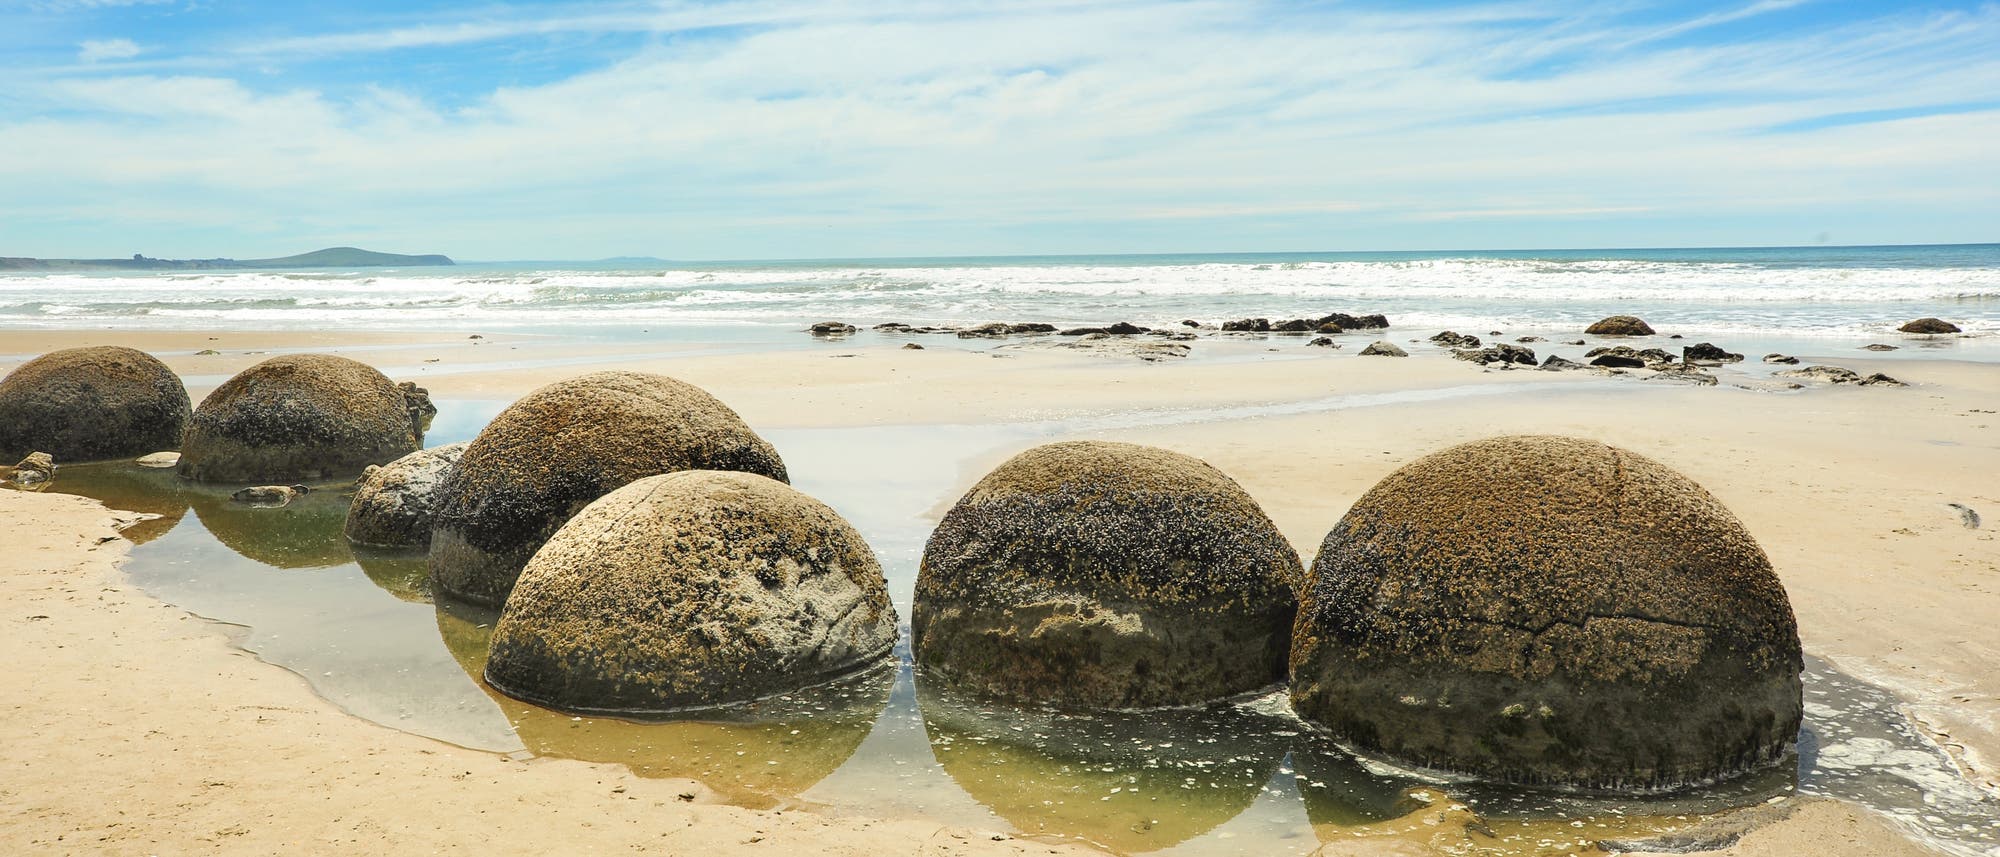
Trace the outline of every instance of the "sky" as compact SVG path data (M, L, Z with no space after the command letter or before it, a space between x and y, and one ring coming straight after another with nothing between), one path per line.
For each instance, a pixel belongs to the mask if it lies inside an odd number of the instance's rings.
M264 257L338 245L489 260L652 256L687 260L1081 253L1732 246L2000 241L2000 4L1989 2L1837 2L1833 0L1392 2L1151 2L1147 0L731 0L657 3L233 2L226 0L0 0L0 248L0 256Z

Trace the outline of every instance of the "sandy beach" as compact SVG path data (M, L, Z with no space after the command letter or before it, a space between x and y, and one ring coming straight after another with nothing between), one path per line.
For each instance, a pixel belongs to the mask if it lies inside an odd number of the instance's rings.
M1860 371L1889 371L1911 387L1814 387L1793 392L1668 385L1575 372L1491 371L1413 346L1411 359L1355 358L1352 351L1301 356L1296 339L1243 340L1206 359L1167 363L1022 349L985 352L873 342L804 342L784 349L731 351L635 342L579 343L526 335L147 332L4 333L0 354L27 355L75 344L129 344L155 351L188 381L193 397L276 348L343 353L425 386L437 400L509 401L544 383L600 367L660 372L705 387L760 430L1032 424L1046 426L959 461L948 503L997 460L1050 437L1097 437L1156 445L1202 458L1241 482L1309 563L1325 533L1366 489L1399 466L1454 443L1508 433L1551 433L1593 438L1650 456L1695 479L1732 510L1767 551L1791 598L1807 653L1896 694L1906 715L1950 755L1961 777L1992 790L2000 781L2000 544L1992 524L2000 509L2000 374L1989 364L1933 359L1824 359ZM927 821L739 809L693 780L638 778L623 766L493 754L407 734L343 714L297 676L232 647L230 630L155 599L122 579L116 512L66 494L0 492L0 644L18 659L0 678L9 713L0 731L0 846L11 853L194 853L663 850L669 853L1060 853L1085 847ZM1844 802L1792 797L1790 810L1719 854L1930 854L1884 819ZM1432 853L1458 847L1431 829L1323 845L1323 853ZM1968 529L1948 503L1979 509L1989 522Z

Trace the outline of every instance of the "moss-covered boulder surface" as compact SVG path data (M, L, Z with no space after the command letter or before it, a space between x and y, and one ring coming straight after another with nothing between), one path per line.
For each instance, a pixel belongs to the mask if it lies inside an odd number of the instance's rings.
M9 463L35 451L47 452L63 464L136 456L179 447L191 410L189 397L179 377L153 356L130 348L97 346L58 350L27 361L0 381L0 458Z
M344 534L349 541L360 545L385 548L420 548L428 545L438 497L447 477L469 444L462 442L416 451L381 467L369 468L359 481L344 524Z
M1131 708L1194 704L1253 690L1281 680L1302 569L1296 554L1257 505L1233 480L1198 459L1156 448L1120 443L1081 441L1044 445L1019 454L988 474L944 518L927 545L916 589L912 626L916 658L926 671L964 689L1020 700L1083 708Z
M1787 757L1801 722L1801 650L1792 608L1765 555L1735 517L1698 485L1656 461L1597 442L1563 437L1517 436L1474 442L1427 456L1389 475L1358 501L1325 539L1311 573L1292 653L1292 698L1297 712L1355 746L1411 763L1512 782L1614 789L1668 787L1728 776Z
M434 584L445 593L473 603L496 607L504 602L527 560L572 516L597 498L644 476L694 469L741 471L789 481L778 453L724 404L697 387L660 375L612 371L582 375L542 387L508 407L473 440L444 484L432 532L430 566Z
M282 482L353 478L370 465L391 462L421 447L422 434L412 420L403 391L380 372L363 363L332 355L305 354L274 357L244 370L211 392L194 412L182 445L178 473L199 482Z
M781 483L754 473L683 471L640 479L590 504L547 541L526 567L495 628L486 675L493 687L521 699L571 711L645 713L737 703L824 683L882 664L897 641L897 624L880 565L860 535L829 507Z

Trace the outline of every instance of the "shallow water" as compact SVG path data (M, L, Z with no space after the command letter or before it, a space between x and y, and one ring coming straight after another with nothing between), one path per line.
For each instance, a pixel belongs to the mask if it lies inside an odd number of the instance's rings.
M493 612L430 599L421 556L350 549L340 534L348 493L332 484L280 509L230 504L224 490L182 484L171 472L118 463L65 467L52 489L96 497L111 506L162 515L126 531L135 546L125 571L144 590L194 613L235 626L239 646L305 677L320 694L358 717L475 749L624 764L643 776L697 778L731 802L754 807L807 807L838 814L912 816L1039 837L1088 841L1127 854L1305 853L1334 842L1411 843L1456 854L1575 854L1601 838L1635 839L1685 827L1708 813L1806 794L1852 800L1954 854L2000 854L2000 803L1960 779L1947 757L1910 726L1889 694L1808 659L1806 724L1796 765L1668 796L1602 798L1498 787L1399 770L1352 756L1292 716L1281 692L1197 710L1081 715L1006 706L953 693L926 680L899 647L897 664L870 676L692 720L658 723L575 717L509 699L480 682ZM996 425L777 430L765 433L783 452L798 487L828 502L862 531L881 557L900 616L905 616L931 514L978 470L1023 447L1076 432L1388 404L1398 396L1346 396L1268 409L1169 410L1095 418ZM500 402L444 401L429 440L441 444L469 438L503 406ZM1481 395L1478 386L1423 395Z

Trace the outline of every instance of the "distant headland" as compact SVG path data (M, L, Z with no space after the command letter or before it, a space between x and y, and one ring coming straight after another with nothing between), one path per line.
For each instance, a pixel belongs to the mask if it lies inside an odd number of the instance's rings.
M242 260L223 258L181 260L152 258L136 253L131 258L97 259L44 259L17 257L0 257L0 270L17 271L98 270L191 270L380 267L447 266L456 264L451 258L440 254L412 255L384 253L349 247L334 247L286 257Z

